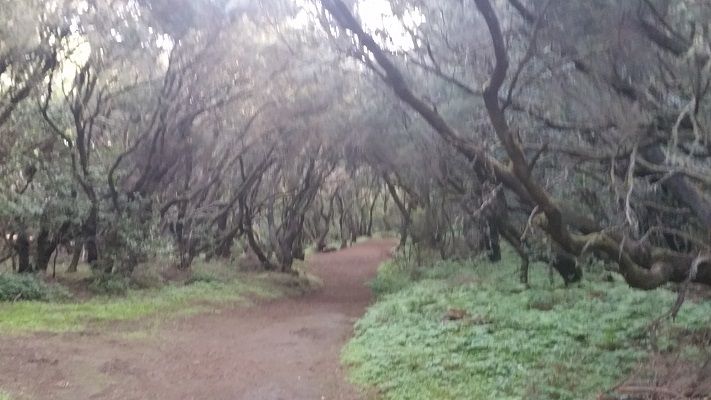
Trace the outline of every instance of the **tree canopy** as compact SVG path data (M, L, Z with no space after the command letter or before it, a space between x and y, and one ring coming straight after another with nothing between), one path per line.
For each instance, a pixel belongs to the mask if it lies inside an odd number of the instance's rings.
M496 262L503 242L515 249L521 260L521 281L526 281L529 262L547 261L567 284L581 279L584 259L601 259L633 288L654 289L666 283L690 281L711 284L711 108L709 104L711 53L708 24L711 5L691 0L577 1L533 0L479 0L453 3L427 0L353 1L321 0L312 2L187 0L31 1L0 4L0 97L0 227L4 236L3 258L17 259L17 272L45 272L55 251L69 251L78 262L82 248L96 273L127 275L144 260L164 255L186 270L196 257L232 257L235 250L251 253L262 268L289 272L309 245L326 252L335 239L343 246L377 230L398 230L402 244L446 258L462 258L485 252Z

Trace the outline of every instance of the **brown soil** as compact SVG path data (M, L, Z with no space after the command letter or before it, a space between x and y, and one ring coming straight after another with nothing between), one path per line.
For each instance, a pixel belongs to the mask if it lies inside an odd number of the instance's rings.
M324 288L301 297L260 302L250 307L225 307L212 313L174 319L164 323L151 333L150 339L123 339L116 331L130 332L131 323L93 332L59 335L39 334L18 338L0 339L0 387L11 392L18 399L55 399L64 400L98 399L235 400L297 400L364 399L364 395L347 383L339 361L340 350L352 333L352 325L372 299L364 283L375 274L378 263L387 257L393 241L375 240L335 253L316 255L308 259L309 271L323 279Z
M651 356L642 363L620 384L612 391L631 399L652 400L681 399L708 399L711 392L711 359L704 356L705 360L692 360L687 357L682 357L678 354L658 354Z

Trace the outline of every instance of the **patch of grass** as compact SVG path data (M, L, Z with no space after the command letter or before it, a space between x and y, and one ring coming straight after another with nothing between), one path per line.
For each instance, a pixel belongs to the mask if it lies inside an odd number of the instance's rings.
M96 273L88 289L93 293L97 295L122 296L126 295L130 287L130 278L109 274L102 274Z
M383 265L371 286L382 295L355 327L355 336L342 353L343 362L351 368L351 379L361 387L374 388L386 399L545 399L566 400L591 399L617 382L635 365L650 354L649 324L675 302L676 293L663 289L646 292L631 289L623 283L611 283L592 277L570 288L550 284L547 268L535 265L531 274L531 289L526 289L517 282L515 256L508 254L503 262L493 265L486 263L441 263L421 271L419 280L412 280L391 262ZM683 306L674 324L670 324L660 333L669 351L679 346L673 337L674 332L700 330L711 322L711 303L688 303ZM449 309L466 309L467 317L457 321L446 321L443 317Z
M93 325L113 321L127 320L149 316L164 318L176 315L197 312L213 305L232 302L244 301L246 297L277 297L283 294L282 286L267 279L245 274L228 282L199 282L185 286L166 286L162 289L137 291L129 290L124 298L95 298L87 301L71 303L50 303L34 301L10 303L0 303L0 331L5 333L82 331Z
M226 261L220 260L215 260L208 262L201 260L195 260L191 267L191 278L188 280L207 282L228 282L240 276L239 272L236 265Z
M207 271L193 271L188 279L187 278L186 284L189 285L197 283L214 283L223 281L218 276Z
M6 393L0 390L0 400L12 400L12 399L9 394Z
M368 285L375 297L379 298L387 294L394 293L408 286L411 282L411 275L409 271L393 260L388 260L379 266L377 276L370 281Z

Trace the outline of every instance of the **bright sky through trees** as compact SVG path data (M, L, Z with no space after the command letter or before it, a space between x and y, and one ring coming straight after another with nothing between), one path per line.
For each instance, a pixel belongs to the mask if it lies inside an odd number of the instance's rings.
M393 14L390 3L386 0L364 0L357 3L357 12L361 19L365 28L373 32L386 34L388 40L383 40L382 44L394 49L401 49L405 50L413 47L412 37L407 33L406 26L412 28L424 22L424 17L422 14L406 11L402 20ZM377 35L381 40L383 39L381 35Z
M413 28L424 22L425 18L422 14L410 11L405 11L402 21L393 13L390 3L386 0L362 0L356 4L356 12L363 24L364 28L374 34L375 38L380 41L380 44L392 49L411 49L413 45L412 39L405 27ZM309 8L313 7L313 3L295 0L297 4L301 6L302 10L292 19L295 26L305 26L314 23L313 15ZM383 35L388 35L385 41Z

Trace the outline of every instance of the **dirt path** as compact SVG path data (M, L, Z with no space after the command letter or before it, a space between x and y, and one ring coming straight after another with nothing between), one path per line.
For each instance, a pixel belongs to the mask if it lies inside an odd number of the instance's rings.
M214 313L176 319L161 325L149 340L120 340L110 333L58 335L37 335L15 339L0 339L0 387L14 392L18 398L74 400L88 399L217 400L300 400L363 399L356 390L346 383L339 361L340 350L352 333L352 325L372 299L364 283L374 275L379 262L386 258L386 251L393 243L378 239L338 252L313 256L309 260L309 270L324 281L323 289L300 298L264 302L248 308L227 308Z

